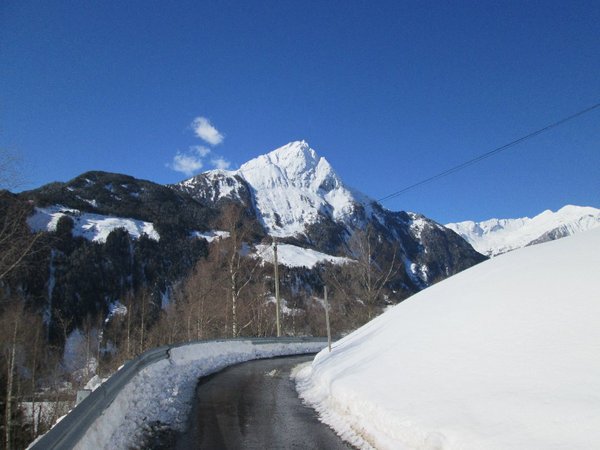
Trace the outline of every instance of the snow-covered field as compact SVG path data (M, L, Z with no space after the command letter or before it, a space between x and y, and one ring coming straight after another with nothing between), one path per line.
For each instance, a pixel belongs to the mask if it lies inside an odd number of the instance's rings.
M125 449L139 444L143 433L152 423L157 422L177 430L183 430L190 411L195 388L198 378L215 372L230 365L258 358L316 352L326 345L322 342L284 343L268 343L254 344L249 341L224 341L193 344L171 349L169 359L160 361L145 368L128 383L111 404L93 424L75 448L80 450Z
M297 386L303 398L317 409L323 420L352 442L364 448L397 449L480 449L567 450L600 448L600 228L574 236L514 251L480 264L420 292L336 343L331 354L324 350L312 362L297 373Z
M344 264L354 261L348 258L332 256L327 254L310 249L306 249L301 247L289 244L278 244L278 263L288 267L303 267L312 268L317 264L327 261L336 264ZM273 248L269 245L260 244L256 246L257 255L265 261L273 263L274 259Z
M160 237L153 224L149 222L128 218L122 218L82 212L78 210L64 207L59 205L55 205L47 208L35 208L35 212L27 221L30 228L33 232L42 231L55 231L60 218L66 215L72 218L74 223L73 235L83 237L91 241L103 243L113 229L124 228L135 239L139 238L142 234L146 234L151 239L158 241Z

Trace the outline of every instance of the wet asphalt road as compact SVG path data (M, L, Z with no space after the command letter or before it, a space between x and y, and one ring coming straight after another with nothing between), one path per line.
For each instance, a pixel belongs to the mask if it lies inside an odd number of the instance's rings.
M303 405L297 395L293 381L289 379L291 369L298 364L310 360L312 356L289 357L254 361L234 366L214 375L201 379L196 391L196 400L193 409L188 432L180 437L175 448L179 450L212 449L347 449L353 448L340 440L331 429L319 422L314 411Z

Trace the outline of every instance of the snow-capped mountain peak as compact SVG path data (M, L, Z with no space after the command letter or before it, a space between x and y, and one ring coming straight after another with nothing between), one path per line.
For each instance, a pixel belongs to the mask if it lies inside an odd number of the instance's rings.
M214 202L224 198L246 201L251 201L263 226L270 235L280 237L294 236L303 233L307 225L313 224L326 217L338 222L342 222L353 213L357 205L362 205L366 211L370 211L368 204L372 201L366 196L347 188L326 159L320 156L306 141L294 141L245 163L238 170L230 171L218 170L206 172L179 184L180 189Z
M237 172L250 183L262 185L272 183L277 186L292 186L317 192L320 188L327 191L342 185L341 181L327 160L317 155L316 151L310 147L306 141L295 141L249 161L241 166Z
M203 204L209 204L217 209L230 202L241 204L246 208L250 216L260 224L265 235L281 238L281 244L304 247L330 256L354 257L362 239L377 239L382 248L398 253L396 261L402 261L402 268L397 275L403 290L415 291L481 261L484 257L476 252L462 239L442 226L423 216L413 213L389 211L368 196L346 186L327 160L321 156L305 141L294 141L245 163L238 170L230 171L219 170L206 172L172 186L174 190L183 192ZM372 234L364 235L366 229Z
M495 256L519 248L534 244L552 240L571 235L600 226L600 209L570 205L566 205L556 212L547 210L532 218L527 217L514 219L491 219L480 222L468 221L447 224L446 226L465 238L478 252L490 256Z
M346 188L327 160L317 155L316 151L310 147L306 141L292 142L269 153L258 157L242 165L237 172L251 187L254 193L256 209L261 213L263 223L271 235L279 236L289 236L301 233L306 225L317 222L321 214L331 215L334 220L341 220L352 212L357 201L352 192Z

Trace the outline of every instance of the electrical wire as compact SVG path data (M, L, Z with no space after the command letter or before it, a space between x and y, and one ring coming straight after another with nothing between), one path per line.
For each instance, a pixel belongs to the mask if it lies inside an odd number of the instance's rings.
M422 180L381 198L376 201L380 202L385 201L399 196L410 190L462 170L468 167L500 153L508 149L536 136L592 111L600 107L600 102L596 104L546 126L519 138L467 161Z

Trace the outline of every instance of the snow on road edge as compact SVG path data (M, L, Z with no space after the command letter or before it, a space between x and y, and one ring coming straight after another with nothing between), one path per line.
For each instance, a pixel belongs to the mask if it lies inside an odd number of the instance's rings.
M330 427L339 437L353 446L362 450L373 450L374 448L369 443L359 420L355 419L358 415L353 412L348 411L348 408L336 402L335 398L328 395L328 390L326 386L315 385L312 376L312 362L307 362L298 366L292 371L291 378L295 381L297 391L300 397L306 405L314 409L318 414L319 420Z
M161 360L143 369L125 386L112 403L92 425L74 449L102 449L129 448L139 443L144 433L151 424L158 422L181 432L184 428L191 408L191 404L198 378L211 374L231 365L260 358L316 352L323 348L324 342L254 344L250 341L225 341L193 344L171 349L169 360Z

